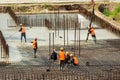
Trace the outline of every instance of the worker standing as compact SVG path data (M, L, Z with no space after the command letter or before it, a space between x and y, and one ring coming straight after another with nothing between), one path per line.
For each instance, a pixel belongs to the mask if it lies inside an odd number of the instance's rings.
M37 38L35 38L32 42L31 40L33 51L34 49L34 58L36 58L36 54L38 46L37 43Z
M60 70L63 70L65 63L65 53L63 48L60 48L60 51L58 55L60 62Z
M21 43L22 41L22 37L24 37L25 41L25 43L26 41L27 43L26 38L25 28L23 24L20 24L20 27L19 32L21 32Z
M55 61L57 60L57 53L55 49L53 49L53 51L50 56L51 59Z
M96 43L96 38L95 31L93 27L90 27L89 29L89 33L90 33L95 43Z

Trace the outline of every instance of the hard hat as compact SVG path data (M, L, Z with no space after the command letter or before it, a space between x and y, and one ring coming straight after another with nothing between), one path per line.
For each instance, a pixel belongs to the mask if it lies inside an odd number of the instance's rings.
M70 53L68 52L67 50L66 55Z
M53 51L56 51L54 48Z
M70 56L73 56L73 54L70 54Z
M34 39L37 40L37 38Z
M21 27L23 24L20 24Z
M60 50L63 50L63 47L61 47Z

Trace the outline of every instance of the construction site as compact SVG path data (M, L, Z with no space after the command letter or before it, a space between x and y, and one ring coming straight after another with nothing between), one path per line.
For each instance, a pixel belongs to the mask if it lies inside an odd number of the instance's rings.
M32 0L20 1L13 0L9 1L5 0L6 1L1 1L0 6L0 54L0 80L120 80L120 24L117 20L117 18L113 19L104 15L103 12L104 9L113 9L112 4L111 5L112 0L111 1L107 0L90 0L83 1L85 0L77 1L79 0L71 1L64 1L66 0L60 1L39 1L35 0L32 4ZM75 66L67 63L62 71L59 68L60 64L59 63L59 59L53 62L50 58L53 49L56 49L58 55L61 47L65 49L63 50L72 54L78 58L79 65ZM21 33L19 32L20 24L24 24L26 31L26 42L23 40L21 43L21 37L20 39ZM31 41L35 38L37 38L38 42L37 56L38 57L34 58L34 53L32 48ZM88 27L90 26L94 27L96 36L96 44L90 34L88 36ZM116 3L113 4L117 6L120 2L116 0ZM95 5L92 4L95 3Z

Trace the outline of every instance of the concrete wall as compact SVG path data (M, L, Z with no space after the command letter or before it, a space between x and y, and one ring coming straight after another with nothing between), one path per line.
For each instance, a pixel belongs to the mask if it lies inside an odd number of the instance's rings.
M0 29L5 29L9 27L7 26L16 26L15 22L12 20L11 16L7 13L0 13Z

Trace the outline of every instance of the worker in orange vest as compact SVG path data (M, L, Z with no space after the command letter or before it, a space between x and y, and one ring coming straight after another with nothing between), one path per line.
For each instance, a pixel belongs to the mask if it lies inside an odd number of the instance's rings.
M78 61L77 57L73 56L73 63L74 61L73 65L78 65Z
M60 53L59 51L58 57L60 61L60 70L63 70L65 62L65 53L63 48L60 48Z
M77 57L73 56L74 55L70 54L71 59L71 63L74 65L78 65L79 64L78 61Z
M90 27L89 29L89 33L90 33L95 43L96 43L96 38L95 31L93 27Z
M36 54L38 46L37 43L37 38L35 38L32 42L31 40L33 51L34 49L34 58L36 58Z
M23 24L20 24L21 28L20 26L19 32L21 32L21 43L22 41L22 37L24 37L25 41L25 43L26 41L27 43L26 38L25 28Z

